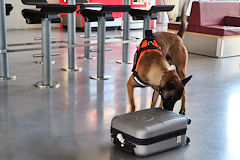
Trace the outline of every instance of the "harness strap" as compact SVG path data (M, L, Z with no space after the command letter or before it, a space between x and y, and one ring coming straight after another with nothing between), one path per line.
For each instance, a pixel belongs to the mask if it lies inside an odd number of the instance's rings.
M146 38L142 40L142 41L138 47L138 48L135 54L136 55L133 68L132 67L132 72L136 71L137 73L138 63L139 61L144 54L146 52L151 50L154 51L152 50L159 52L160 56L161 55L163 54L163 50L156 40L152 38Z
M147 87L150 85L141 80L136 71L134 71L133 74L134 79L137 83L143 87Z
M138 72L138 68L139 62L142 57L146 52L151 51L155 51L159 52L160 55L163 55L163 51L161 47L157 41L153 38L152 31L146 31L146 38L144 38L138 47L138 48L135 54L135 60L134 65L132 69L134 79L137 83L143 87L146 87L150 85L148 84L141 80L141 79L138 75L137 70Z

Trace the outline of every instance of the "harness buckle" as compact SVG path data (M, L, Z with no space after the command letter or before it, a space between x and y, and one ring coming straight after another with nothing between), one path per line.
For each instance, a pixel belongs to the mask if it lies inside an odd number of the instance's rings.
M154 42L152 41L148 41L148 45L154 45Z

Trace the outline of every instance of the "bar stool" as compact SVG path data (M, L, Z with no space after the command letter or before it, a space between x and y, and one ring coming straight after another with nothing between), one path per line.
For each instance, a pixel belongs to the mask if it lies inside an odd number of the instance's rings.
M86 10L86 9L90 8L96 10L101 10L103 6L103 4L97 3L84 3L80 4L80 9L78 12L78 14L82 14L82 15L84 18L84 38L89 39L91 36L91 22L96 22L99 20L96 17L90 16ZM84 56L82 57L78 57L81 59L92 59L96 57L92 57L90 53L91 52L90 47L91 46L85 46L84 49ZM115 19L112 17L108 18L107 17L106 21L112 21ZM86 40L88 41L84 41L84 44L88 45L89 43L90 45L90 41Z
M51 53L51 37L50 39L51 31L51 23L60 23L62 19L58 17L59 12L60 13L72 13L77 9L77 5L67 5L53 4L49 4L48 5L47 0L22 0L22 3L28 5L36 5L36 8L40 8L40 12L39 10L27 9L22 10L22 14L26 20L27 24L41 24L42 26L42 48L43 58L42 71L43 77L41 82L38 82L34 85L38 88L56 88L60 87L60 84L56 82L52 82L52 74Z
M132 16L133 20L144 20L143 33L143 38L145 38L145 30L150 30L150 20L156 20L157 18L157 13L160 12L169 11L173 10L174 6L175 5L159 5L155 6L152 6L150 10L136 9L132 8L129 10L129 14Z
M128 12L129 8L130 10L130 5L103 5L101 10L97 11L98 10L85 9L81 10L81 14L85 17L87 17L89 22L94 21L98 21L98 28L97 39L98 43L97 62L97 75L91 76L90 77L91 79L98 80L106 80L110 78L110 76L108 76L104 75L105 65L105 38L106 26L105 24L106 20L111 21L115 20L114 19L114 17L112 17L112 12Z

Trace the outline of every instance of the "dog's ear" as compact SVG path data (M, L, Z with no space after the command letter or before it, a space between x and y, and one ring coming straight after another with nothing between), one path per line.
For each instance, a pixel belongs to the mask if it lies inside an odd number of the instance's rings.
M185 86L188 81L192 78L192 75L188 77L182 80L181 80L184 86Z

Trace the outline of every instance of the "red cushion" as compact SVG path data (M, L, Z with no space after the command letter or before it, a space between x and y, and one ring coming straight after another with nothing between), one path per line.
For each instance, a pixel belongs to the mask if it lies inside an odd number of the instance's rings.
M225 17L224 18L224 25L227 26L233 26L240 27L240 16L234 17L236 16L232 17L234 16L227 16Z
M192 25L214 25L223 24L223 18L226 16L240 16L240 3L238 2L211 2L207 1L199 2L196 1L192 3L192 7L191 12L189 19L189 24Z
M180 26L180 22L171 22L169 23L168 24L168 29L177 30L179 30Z
M208 34L212 35L221 36L227 36L240 35L240 27L229 26L217 25L201 26L188 25L187 30L187 31L192 32Z

